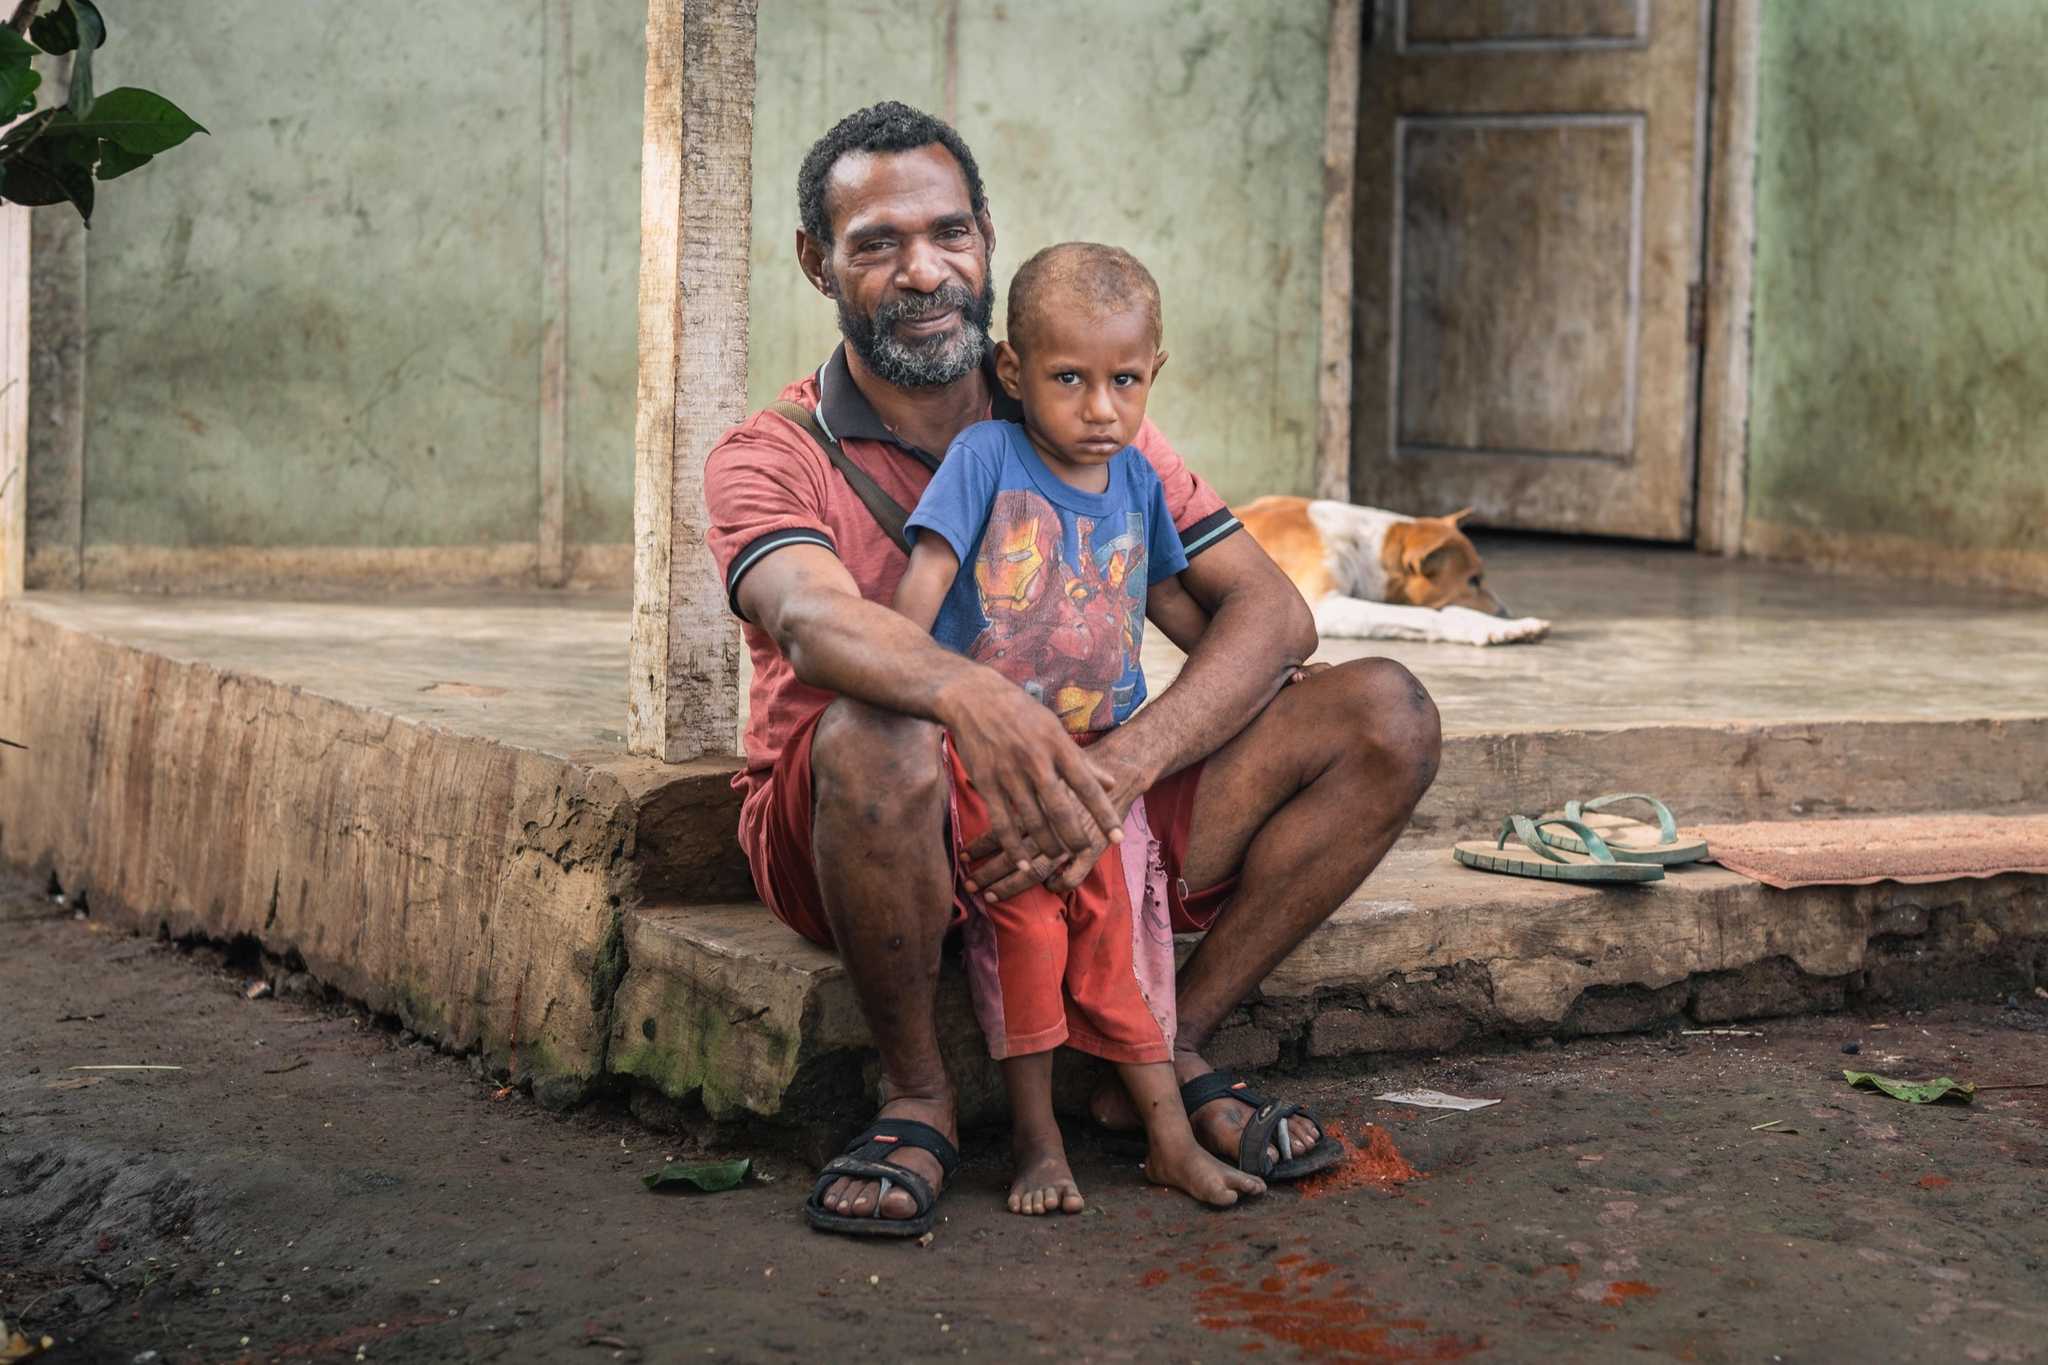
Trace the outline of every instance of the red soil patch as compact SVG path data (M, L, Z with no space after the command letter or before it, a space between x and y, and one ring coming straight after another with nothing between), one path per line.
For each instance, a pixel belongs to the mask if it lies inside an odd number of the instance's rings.
M1387 1129L1375 1124L1367 1124L1358 1139L1352 1139L1338 1123L1328 1124L1328 1132L1346 1139L1350 1148L1343 1162L1302 1182L1299 1187L1304 1197L1315 1198L1367 1188L1388 1192L1409 1182L1427 1177L1401 1155Z
M1610 1282L1601 1301L1604 1306L1619 1307L1629 1298L1654 1296L1660 1292L1659 1288L1640 1281Z
M1227 1283L1209 1283L1196 1294L1197 1322L1212 1332L1249 1331L1296 1348L1305 1359L1343 1365L1378 1365L1382 1362L1455 1361L1482 1349L1484 1340L1433 1332L1423 1319L1391 1316L1346 1284L1321 1282L1332 1268L1320 1263L1291 1271L1292 1283L1281 1276L1265 1276L1256 1289Z
M1933 1190L1945 1188L1952 1184L1951 1179L1933 1173L1929 1173L1921 1177L1916 1183L1919 1188Z

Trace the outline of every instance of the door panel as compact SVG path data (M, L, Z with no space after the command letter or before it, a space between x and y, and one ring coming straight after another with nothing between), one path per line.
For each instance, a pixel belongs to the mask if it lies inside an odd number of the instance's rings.
M1425 515L1471 504L1486 524L1678 540L1691 535L1695 364L1686 308L1699 265L1705 0L1385 0L1377 7L1363 66L1356 253L1358 304L1353 479L1356 500Z

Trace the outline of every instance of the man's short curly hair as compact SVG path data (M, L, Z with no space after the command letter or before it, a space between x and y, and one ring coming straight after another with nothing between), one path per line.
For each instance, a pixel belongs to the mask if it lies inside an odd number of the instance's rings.
M809 149L799 169L797 186L800 225L807 234L825 245L833 241L832 223L826 200L826 183L837 162L847 154L903 152L935 144L942 146L959 165L967 185L971 212L980 215L987 207L984 188L976 161L957 131L944 121L897 101L884 101L859 110L841 119Z
M1124 249L1091 242L1067 242L1044 248L1025 261L1013 277L1008 294L1007 336L1013 347L1028 347L1036 329L1051 317L1079 315L1092 319L1134 311L1145 316L1155 348L1162 338L1161 300L1156 280L1142 263Z

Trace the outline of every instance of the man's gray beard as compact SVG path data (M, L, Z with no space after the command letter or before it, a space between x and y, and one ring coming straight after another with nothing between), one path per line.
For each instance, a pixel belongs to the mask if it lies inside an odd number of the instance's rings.
M990 345L988 330L993 315L994 293L992 285L985 288L978 300L961 285L953 284L927 295L909 297L881 305L872 318L861 316L843 295L837 300L841 333L871 372L889 384L903 388L937 387L949 384L975 371L982 363ZM960 312L961 326L952 333L906 342L895 333L899 323L954 309Z

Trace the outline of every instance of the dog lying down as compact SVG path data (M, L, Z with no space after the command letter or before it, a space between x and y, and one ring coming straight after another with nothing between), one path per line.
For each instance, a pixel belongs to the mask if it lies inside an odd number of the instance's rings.
M1481 557L1458 525L1470 508L1444 517L1416 517L1329 500L1268 495L1234 512L1312 606L1320 635L1330 638L1379 639L1488 645L1541 639L1550 629L1549 621L1531 617L1515 618L1485 586Z

